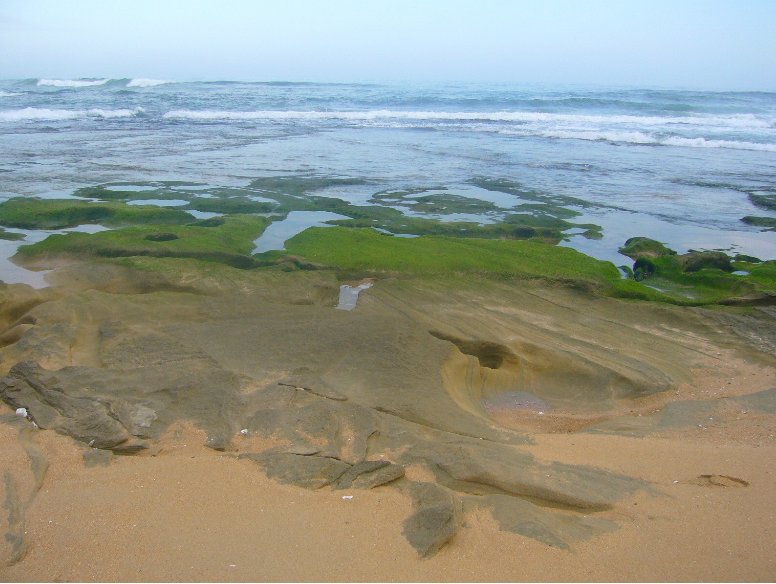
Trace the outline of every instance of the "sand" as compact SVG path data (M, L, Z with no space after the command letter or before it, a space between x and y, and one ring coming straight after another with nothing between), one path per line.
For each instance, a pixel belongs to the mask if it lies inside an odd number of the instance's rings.
M4 330L13 330L0 354L4 374L17 362L32 358L59 379L66 393L87 378L100 399L141 400L159 415L140 438L147 447L132 455L112 455L57 431L37 429L4 404L0 419L3 526L7 536L0 576L3 581L663 581L772 581L776 576L776 424L767 391L776 386L774 356L762 348L769 338L760 334L756 343L705 312L590 298L578 292L529 283L462 286L453 292L441 284L377 280L352 312L335 311L337 283L322 274L257 275L247 288L237 270L233 284L217 291L204 278L197 293L168 289L133 291L110 269L86 286L65 275L48 297L24 288L6 289ZM323 455L352 464L363 458L390 460L404 468L404 478L372 489L304 488L267 477L270 469L240 455L315 447ZM418 509L409 485L435 484L460 502L456 534L424 558L404 534L404 524ZM512 501L558 538L556 546L504 525L511 512L488 506L499 497ZM513 387L536 396L552 408L545 412L486 408L480 400ZM214 382L199 390L184 369L232 388L219 416L208 414ZM194 388L185 405L158 397L172 370ZM146 379L149 387L120 386L122 379ZM770 317L755 313L758 328ZM115 397L99 383L114 383ZM591 399L576 408L581 391ZM336 437L320 420L338 426Z

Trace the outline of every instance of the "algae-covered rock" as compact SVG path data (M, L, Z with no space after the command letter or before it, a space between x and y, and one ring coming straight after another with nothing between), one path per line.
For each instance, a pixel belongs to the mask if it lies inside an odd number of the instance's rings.
M25 229L57 229L95 223L113 226L139 224L181 224L191 221L191 215L181 210L148 205L128 205L122 202L113 202L97 203L68 199L42 199L21 197L8 200L0 204L0 225Z
M733 270L729 256L722 252L712 251L691 251L685 254L676 257L683 272L696 272L700 270L709 268L722 270L726 272L732 272Z
M776 230L776 217L758 216L744 216L741 220L745 223L752 226L761 227L767 230L771 231Z
M749 194L749 198L752 203L758 207L768 210L776 211L776 192L769 192L763 191L761 192L753 192Z
M0 240L17 241L25 238L25 234L16 232L9 232L0 227Z
M620 253L635 260L642 257L652 258L662 257L676 254L676 252L670 249L663 244L655 240L645 237L634 237L627 240L624 246L618 249Z
M634 263L632 273L633 271L633 276L636 281L641 281L652 276L655 272L657 268L654 262L647 257L638 257Z
M180 238L177 234L166 232L161 232L159 233L151 233L145 236L145 240L150 241L162 242L167 241L172 241Z

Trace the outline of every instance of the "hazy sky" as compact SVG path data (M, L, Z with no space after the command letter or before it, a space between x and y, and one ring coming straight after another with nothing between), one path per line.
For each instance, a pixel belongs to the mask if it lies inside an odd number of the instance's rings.
M393 0L0 0L0 78L140 77L175 80L446 81L499 81L517 83L559 83L776 90L776 0L623 0L617 1Z

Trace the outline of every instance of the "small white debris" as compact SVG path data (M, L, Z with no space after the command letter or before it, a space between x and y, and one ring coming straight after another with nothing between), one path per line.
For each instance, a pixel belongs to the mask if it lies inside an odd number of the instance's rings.
M538 414L539 415L544 415L544 412L543 411L539 411Z
M21 407L16 409L16 415L21 417L25 417L26 418L28 414L26 408Z
M247 429L242 429L241 431L240 429L240 434L244 436L247 436L249 434L249 430Z
M341 499L346 500L351 500L353 499L353 495L346 495L341 497L343 498Z
M91 447L95 444L96 440L97 439L93 439L87 444Z

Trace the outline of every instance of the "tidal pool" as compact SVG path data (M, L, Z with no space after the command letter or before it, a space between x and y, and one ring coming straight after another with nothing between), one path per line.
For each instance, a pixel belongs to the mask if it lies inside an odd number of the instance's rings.
M490 397L484 398L481 401L483 408L490 414L507 411L532 411L538 413L543 413L549 410L550 406L543 400L532 393L524 391L510 391L500 393Z
M356 307L360 292L369 288L373 285L372 282L364 282L357 286L343 285L340 287L340 291L338 303L336 307L338 309L350 311Z
M109 229L101 225L89 224L60 230L27 230L6 228L6 231L13 233L21 233L25 235L24 239L12 241L0 239L0 281L9 284L26 284L35 288L43 288L49 286L44 277L49 270L36 271L27 269L12 262L10 258L14 256L20 246L39 242L54 234L61 234L71 232L95 233Z
M287 240L310 227L326 227L330 226L326 221L345 219L349 218L339 214L326 211L291 211L284 220L272 223L259 238L254 241L255 247L252 254L261 253L273 250L281 250L286 249L284 245Z

